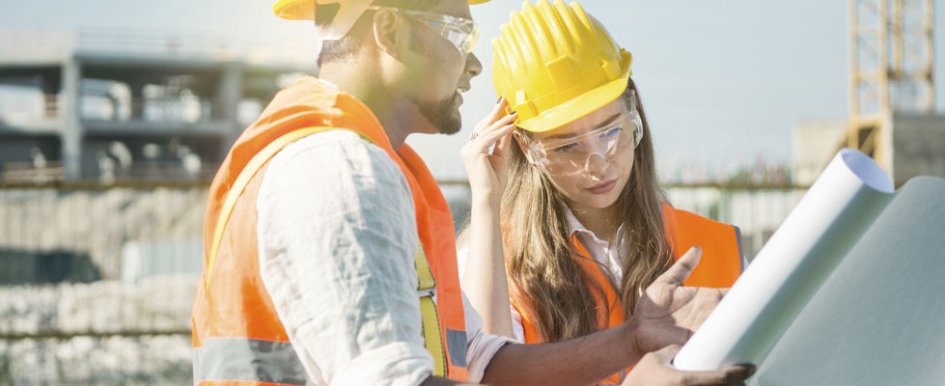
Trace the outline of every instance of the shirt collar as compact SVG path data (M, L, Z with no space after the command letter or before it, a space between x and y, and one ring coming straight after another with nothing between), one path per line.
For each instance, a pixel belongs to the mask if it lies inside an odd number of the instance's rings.
M592 231L582 224L579 219L575 216L573 212L567 205L563 205L565 218L569 228L569 236L573 236L576 234L582 238L582 241L592 241L597 244L604 247L609 247L608 242L607 242L599 237ZM617 236L614 240L618 240L622 237L624 225L622 223L617 231Z

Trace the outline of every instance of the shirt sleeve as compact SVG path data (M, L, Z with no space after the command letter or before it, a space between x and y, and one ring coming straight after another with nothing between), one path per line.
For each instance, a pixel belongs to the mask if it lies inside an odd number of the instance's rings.
M513 334L516 342L520 343L524 343L525 339L524 334L524 327L522 317L520 313L513 307L515 306L510 306Z
M512 342L519 343L524 342L524 329L521 315L514 307L510 305L511 320L514 339ZM465 265L468 258L469 251L468 244L457 245L457 256L458 268L461 284L464 277ZM481 317L464 295L464 305L466 308L466 315L472 315L473 323L481 328L482 324ZM469 328L471 316L467 316L467 331L474 331ZM467 353L468 357L471 354Z
M483 323L480 315L470 302L464 292L462 297L463 301L467 339L467 368L470 382L477 383L483 378L485 370L497 351L506 344L514 342L514 340L501 336L490 334L482 330ZM468 255L468 244L463 244L457 246L457 262L461 283ZM515 320L513 316L513 331L515 328ZM520 319L518 323L521 326Z
M481 317L478 313L472 306L468 299L464 293L463 300L465 323L467 334L467 350L466 355L467 359L468 381L471 383L479 383L483 377L485 370L498 350L506 344L514 341L509 338L490 334L482 331L482 322Z
M317 384L342 385L418 385L433 373L433 361L423 347L414 257L419 245L410 190L398 167L382 150L347 130L311 136L289 145L269 162L257 199L260 275L292 343L310 377Z

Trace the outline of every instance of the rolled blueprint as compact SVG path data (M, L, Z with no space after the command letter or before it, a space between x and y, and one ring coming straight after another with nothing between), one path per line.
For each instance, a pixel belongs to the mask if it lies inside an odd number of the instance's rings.
M681 370L708 370L732 363L761 363L801 310L893 197L894 187L891 180L874 161L864 154L851 149L843 149L831 162L712 313L681 350L674 360L674 365Z

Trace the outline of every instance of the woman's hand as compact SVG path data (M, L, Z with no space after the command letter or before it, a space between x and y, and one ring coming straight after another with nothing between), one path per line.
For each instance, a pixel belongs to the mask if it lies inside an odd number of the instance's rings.
M636 328L635 340L636 348L642 352L650 352L666 346L675 344L682 345L703 322L719 303L727 290L712 288L684 287L683 283L695 268L701 256L701 248L693 247L671 267L648 286L635 307L631 322Z
M507 173L506 159L511 141L511 134L514 128L515 113L506 116L505 111L507 104L504 99L499 101L489 115L477 124L469 140L461 149L461 154L468 176L474 202L484 199L497 206L505 188Z

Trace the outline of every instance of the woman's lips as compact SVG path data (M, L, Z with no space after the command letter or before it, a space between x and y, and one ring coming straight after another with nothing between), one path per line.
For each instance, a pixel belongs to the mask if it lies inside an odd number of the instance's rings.
M591 187L586 189L590 192L596 194L604 194L608 193L614 189L616 185L616 179Z

